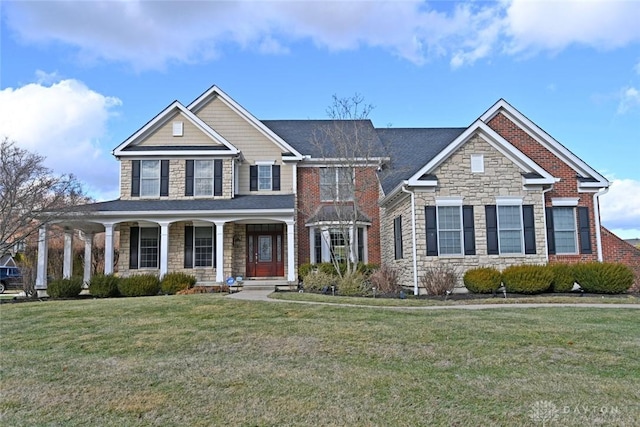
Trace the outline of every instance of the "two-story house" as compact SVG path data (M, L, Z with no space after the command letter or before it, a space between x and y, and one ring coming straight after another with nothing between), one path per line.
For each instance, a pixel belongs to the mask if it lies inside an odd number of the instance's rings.
M175 101L112 151L120 163L120 199L78 207L77 213L61 222L71 236L72 229L83 229L89 255L93 233L105 232L105 274L115 271L122 276L148 271L161 275L174 270L194 274L201 283L220 283L230 276L275 279L277 284L296 284L298 265L348 258L376 264L385 263L400 268L403 283L417 292L419 277L431 266L449 264L463 273L468 268L489 265L501 268L514 264L565 261L603 260L608 251L603 250L599 212L599 196L607 190L610 182L502 99L466 128L375 128L370 120L259 120L215 85L187 106ZM40 230L37 288L46 290L46 227ZM120 251L117 267L112 264L114 231L119 231ZM352 219L344 230L344 214ZM72 271L65 261L65 276Z

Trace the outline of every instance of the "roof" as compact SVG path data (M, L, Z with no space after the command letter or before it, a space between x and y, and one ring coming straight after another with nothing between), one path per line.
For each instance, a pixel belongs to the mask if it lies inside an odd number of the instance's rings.
M346 217L350 217L353 213L354 205L336 205L332 204L330 205L324 205L320 206L314 215L306 221L308 224L312 224L326 222L336 222L343 221ZM371 219L357 208L356 213L356 222L371 223Z
M342 139L346 142L345 148L358 148L366 153L355 157L379 158L387 157L387 153L379 138L375 128L370 120L263 120L262 123L281 138L285 140L299 152L305 155L309 155L313 158L335 158L344 157L344 150L336 149L336 146L340 147ZM362 142L356 146L348 144L348 141L357 141Z
M401 181L410 178L438 154L450 143L466 130L466 128L386 128L382 129L376 129L378 136L392 159L389 168L380 172L381 185L385 194L389 194Z
M261 210L294 209L294 195L288 194L286 195L251 195L237 196L232 199L159 200L155 199L117 200L96 203L78 206L74 211L79 212L109 213L122 212L194 211Z

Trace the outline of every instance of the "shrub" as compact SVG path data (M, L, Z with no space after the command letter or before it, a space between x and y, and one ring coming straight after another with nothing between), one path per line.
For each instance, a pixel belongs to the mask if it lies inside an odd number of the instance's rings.
M492 267L482 267L471 269L466 271L463 277L464 286L471 292L476 293L495 293L500 286L502 281L501 273L496 269Z
M157 295L160 289L160 282L157 276L153 274L142 274L128 277L120 280L118 285L118 289L121 295L129 297L142 296L148 296Z
M569 264L550 264L546 267L553 273L553 278L551 288L553 292L570 292L572 289L575 281L573 272L574 266Z
M74 276L74 277L55 280L48 284L47 288L47 292L50 297L55 298L73 298L77 297L80 293L82 289L83 279L79 277Z
M386 264L383 264L382 266L372 272L369 277L369 280L372 286L376 288L379 293L384 294L394 294L400 291L402 288L399 283L399 275L397 269Z
M620 263L608 263L590 262L588 263L575 264L574 269L575 279L585 292L610 294L623 293L629 289L633 284L634 280L634 275L631 269L625 265Z
M195 285L196 281L195 276L191 275L181 272L173 272L165 275L162 279L160 285L162 293L167 294L175 294L179 291L191 288Z
M420 283L428 295L445 295L453 291L458 279L458 276L456 272L451 266L439 265L437 266L427 268L424 273L420 278Z
M308 275L310 273L315 270L315 265L308 263L307 263L300 265L298 268L298 277L302 279Z
M320 271L313 271L308 274L304 277L303 282L304 290L312 292L318 292L322 291L325 287L328 288L336 284L336 278L332 275L326 273L326 272L318 270Z
M364 296L369 292L370 288L367 283L363 274L356 272L351 273L346 275L340 279L337 286L338 294L344 296Z
M207 289L207 287L203 286L193 286L195 287L186 288L176 291L176 295L186 295L201 294L205 293L212 292L211 290Z
M505 269L502 273L502 280L508 292L527 294L532 294L541 293L549 289L553 280L553 275L552 271L544 266L536 265L513 265Z
M120 279L112 274L107 275L99 274L92 277L89 286L89 290L91 295L97 298L102 298L115 297L119 296L118 285Z
M364 275L365 277L366 278L371 276L375 271L379 269L379 267L377 264L369 263L363 263L361 262L357 264L357 268L356 271Z

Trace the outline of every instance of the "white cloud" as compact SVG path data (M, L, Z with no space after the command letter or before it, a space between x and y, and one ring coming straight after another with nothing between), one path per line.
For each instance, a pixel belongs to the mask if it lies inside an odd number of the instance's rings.
M75 47L79 61L92 62L105 60L127 63L139 70L162 68L171 63L189 63L207 61L219 56L227 49L240 48L266 54L288 54L299 41L310 41L318 47L334 51L356 49L363 46L379 48L418 64L440 57L448 58L452 67L459 67L496 54L532 54L542 51L557 51L576 43L605 50L640 42L640 26L636 23L640 12L640 2L599 0L544 1L504 0L497 2L446 2L411 0L394 2L368 1L205 2L201 1L97 1L10 2L5 4L6 23L22 42L43 44L59 42Z
M600 204L602 224L623 238L629 238L640 237L637 230L640 230L640 181L631 179L612 179L609 192L602 196Z
M633 109L640 106L640 91L633 87L624 87L620 92L619 99L620 99L617 110L618 114L624 114Z
M109 150L100 145L100 139L105 136L107 123L115 108L122 104L118 98L106 96L89 89L81 81L66 79L48 86L38 83L33 83L17 88L6 88L0 91L0 122L1 136L15 141L18 146L37 153L46 157L45 164L58 173L72 173L85 183L85 189L93 196L99 198L108 198L117 197L118 164L111 156ZM44 76L48 78L52 75L38 72L38 80Z

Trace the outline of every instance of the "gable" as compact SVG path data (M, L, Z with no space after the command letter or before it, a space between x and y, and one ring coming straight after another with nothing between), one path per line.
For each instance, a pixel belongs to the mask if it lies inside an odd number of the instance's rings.
M112 151L118 159L122 156L167 155L211 155L213 150L218 154L236 155L239 151L218 133L184 107L179 101L175 101ZM178 137L173 136L173 124L177 121L182 122L182 136Z
M597 189L610 186L608 180L588 165L564 146L504 100L501 99L479 118L524 153L542 166L549 170L557 170L563 168L568 168L573 171L573 178L577 178L579 189Z

